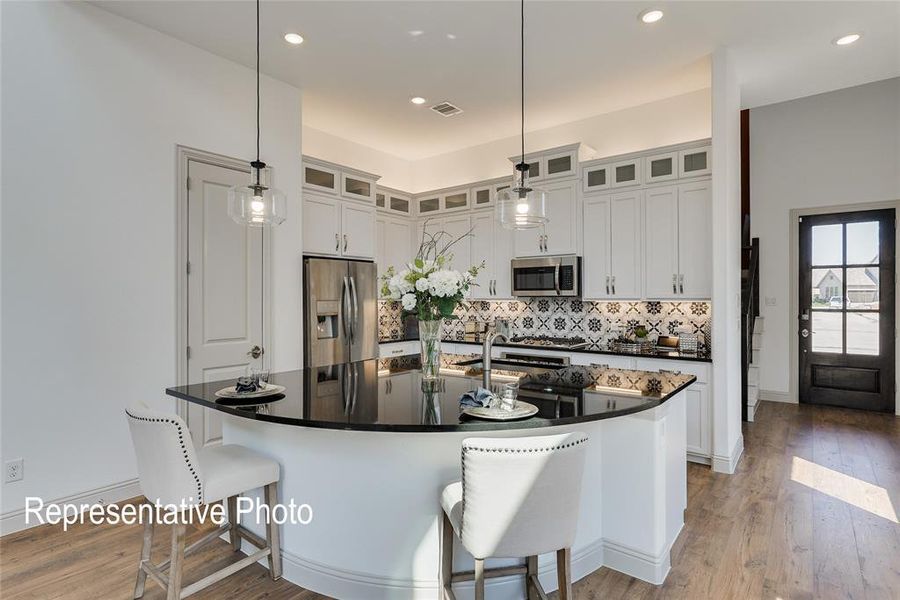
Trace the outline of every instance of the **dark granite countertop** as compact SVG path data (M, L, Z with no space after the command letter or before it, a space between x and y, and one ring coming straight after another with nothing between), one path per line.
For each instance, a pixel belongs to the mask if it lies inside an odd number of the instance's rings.
M706 352L684 352L677 350L666 351L662 350L653 350L652 352L642 353L618 352L593 345L580 349L567 349L531 347L495 342L492 346L515 348L519 350L548 350L592 354L649 358L690 361L712 363L711 355ZM444 343L468 344L476 346L480 346L483 342L474 340L443 339ZM400 339L379 339L381 344L409 341L418 341L418 337L407 337Z
M320 368L312 368L272 374L270 381L287 388L282 395L256 400L257 404L236 406L215 396L215 392L235 382L223 381L173 387L166 390L167 394L193 403L240 417L289 425L344 430L398 432L427 432L480 431L550 427L616 417L651 409L660 405L696 380L690 375L577 366L532 372L493 369L493 382L519 381L519 399L539 406L539 414L523 420L499 422L478 420L459 413L458 399L461 394L481 386L481 371L478 365L460 365L474 356L444 354L439 381L422 381L418 355L364 361Z

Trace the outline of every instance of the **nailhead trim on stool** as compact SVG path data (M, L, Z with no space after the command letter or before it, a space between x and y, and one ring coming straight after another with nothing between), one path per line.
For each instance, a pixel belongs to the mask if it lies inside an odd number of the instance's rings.
M202 484L198 474L195 469L188 456L187 447L184 441L184 432L180 424L176 420L162 418L154 419L140 417L133 414L126 409L126 413L128 417L139 421L150 422L157 422L170 424L175 426L177 433L179 442L185 463L194 479L197 486L197 502L202 504Z

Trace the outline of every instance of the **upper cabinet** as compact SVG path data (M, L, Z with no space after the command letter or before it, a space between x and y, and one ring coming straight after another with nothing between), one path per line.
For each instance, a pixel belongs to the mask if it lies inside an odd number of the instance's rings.
M375 200L376 208L380 211L384 211L402 216L411 216L413 208L411 196L402 192L377 186L375 194Z
M612 188L641 185L642 181L641 173L643 160L639 158L622 161L612 164L610 168L612 178L611 185Z
M457 189L421 194L416 197L415 203L417 207L417 212L419 216L427 216L431 213L457 212L466 211L471 207L470 202L470 188L459 188Z
M586 193L605 190L610 187L610 164L599 164L601 165L586 166L583 168L582 179L582 190Z
M494 189L494 185L485 185L481 186L473 187L470 192L471 201L473 209L485 208L493 206L495 197Z
M303 253L330 256L367 259L375 258L375 208L345 201L319 193L306 193L303 202Z
M576 228L578 208L578 191L579 183L576 179L567 181L549 182L541 185L546 194L546 208L549 221L545 226L532 229L515 231L515 256L526 257L567 254L575 254L577 250L577 235Z
M678 177L678 155L677 151L645 157L644 162L645 183L651 183L672 180Z
M548 180L563 179L577 176L580 162L589 160L596 155L595 151L590 147L580 143L576 143L531 153L525 155L525 161L529 166L529 179L534 182ZM515 165L521 162L521 155L509 157L510 162Z
M586 198L584 202L584 217L582 221L584 229L584 299L640 299L642 295L641 240L643 236L640 217L643 190L633 190L612 195L602 195Z
M679 169L679 177L683 178L707 175L711 174L711 144L705 146L678 151Z
M303 186L307 189L341 196L342 198L356 200L374 204L376 200L376 182L379 176L310 157L303 157Z

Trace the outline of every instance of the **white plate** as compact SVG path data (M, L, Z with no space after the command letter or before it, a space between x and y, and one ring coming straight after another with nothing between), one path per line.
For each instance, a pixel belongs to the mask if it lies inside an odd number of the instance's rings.
M491 420L498 420L502 421L506 420L519 419L530 417L538 412L538 408L534 405L527 402L518 401L514 410L510 411L502 410L498 408L472 407L464 409L463 413L473 417Z
M286 389L285 387L273 384L267 384L266 388L252 392L237 392L234 385L219 390L215 393L216 397L233 399L254 398L259 398L266 397L283 393Z

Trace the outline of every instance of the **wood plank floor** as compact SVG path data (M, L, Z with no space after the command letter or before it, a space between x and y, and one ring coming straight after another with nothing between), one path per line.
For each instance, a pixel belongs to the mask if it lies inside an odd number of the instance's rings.
M745 453L735 476L714 474L706 467L689 464L686 524L672 552L673 568L664 585L657 587L604 568L577 582L573 588L577 599L703 599L756 598L776 600L815 598L900 599L900 530L895 513L900 513L900 417L831 408L790 405L763 402L754 423L744 425ZM5 599L66 599L130 598L142 533L138 526L78 526L63 534L61 527L48 525L0 538L0 596ZM271 582L264 568L256 564L192 597L199 599L256 598L309 600L323 597L285 582ZM238 559L225 542L218 541L187 560L187 583ZM168 551L168 528L159 527L153 557L161 561ZM164 598L161 589L148 581L146 599ZM190 530L188 542L203 536L203 527Z

